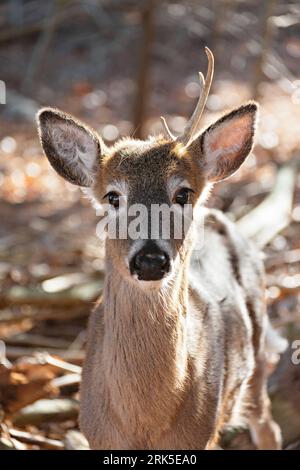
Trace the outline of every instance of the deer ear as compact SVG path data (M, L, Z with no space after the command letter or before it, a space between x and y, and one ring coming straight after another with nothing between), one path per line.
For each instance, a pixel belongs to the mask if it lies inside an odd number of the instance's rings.
M94 132L71 116L53 108L45 108L40 110L37 116L38 129L41 142L44 152L53 168L64 178L73 184L85 187L89 187L93 184L96 172L100 162L101 146L99 137Z
M214 183L227 178L237 171L251 151L253 146L258 105L253 101L232 111L224 116L209 127L198 137L190 144L191 150L199 160L201 166L208 181Z

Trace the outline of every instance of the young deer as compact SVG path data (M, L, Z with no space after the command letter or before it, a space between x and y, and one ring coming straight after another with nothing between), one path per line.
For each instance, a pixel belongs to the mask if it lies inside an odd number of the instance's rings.
M42 109L38 115L39 134L44 151L54 169L68 181L78 186L91 188L93 198L100 204L107 201L111 206L111 216L120 221L125 215L120 201L124 195L129 206L139 202L149 209L154 204L176 205L177 217L187 202L194 207L194 219L181 240L170 235L168 239L144 237L140 239L124 238L106 239L106 272L102 298L92 314L89 323L87 353L82 377L80 423L92 449L212 449L224 427L248 422L256 446L261 449L280 449L281 433L271 416L266 386L266 333L268 325L264 295L263 267L258 253L251 243L241 237L234 225L219 211L204 209L203 203L212 185L231 176L242 164L252 149L258 104L250 102L230 112L203 131L199 132L199 122L209 91L213 74L213 54L206 48L209 64L206 79L200 74L202 91L196 108L182 135L175 139L162 117L167 134L142 141L130 138L120 140L109 149L95 132L71 116L50 108ZM194 248L198 236L196 215L204 217L205 237L201 250ZM278 340L278 351L283 344Z

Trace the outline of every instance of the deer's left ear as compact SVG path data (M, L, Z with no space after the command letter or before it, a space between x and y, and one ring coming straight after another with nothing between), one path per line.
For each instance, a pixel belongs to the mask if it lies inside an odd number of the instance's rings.
M198 160L206 178L210 182L214 183L227 178L237 171L251 151L253 146L258 105L254 102L250 102L232 111L224 116L209 127L190 144L190 150Z
M96 133L72 116L52 108L43 108L37 115L38 128L41 142L44 152L53 168L57 171L58 174L73 184L84 187L89 187L93 185L95 176L99 167L100 161L102 142L100 138Z

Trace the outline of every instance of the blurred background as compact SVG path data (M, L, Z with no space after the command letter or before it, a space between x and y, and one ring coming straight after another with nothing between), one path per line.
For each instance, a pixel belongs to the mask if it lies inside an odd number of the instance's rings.
M85 342L85 328L90 309L100 292L103 280L103 249L95 233L97 218L79 189L58 178L42 154L36 131L35 113L42 105L55 106L75 115L96 129L109 145L122 136L130 135L139 138L162 131L159 115L165 116L173 133L179 133L192 112L199 94L198 71L206 72L207 61L204 49L206 45L213 51L215 58L215 77L203 121L208 124L226 110L254 97L262 105L255 150L242 169L229 182L218 185L208 205L222 209L235 219L246 217L273 191L277 201L288 204L293 199L290 223L268 245L265 252L268 309L273 325L291 341L291 348L281 359L269 382L274 416L283 429L285 449L300 448L300 366L291 362L293 340L300 339L299 275L300 257L299 224L300 220L300 5L298 1L256 0L188 0L184 1L152 0L3 0L0 4L0 381L0 449L49 449L83 448L85 443L78 431L78 387ZM247 432L238 430L223 437L225 448L253 448ZM268 224L272 225L277 207L273 203L270 207ZM257 222L252 216L246 220L252 231Z

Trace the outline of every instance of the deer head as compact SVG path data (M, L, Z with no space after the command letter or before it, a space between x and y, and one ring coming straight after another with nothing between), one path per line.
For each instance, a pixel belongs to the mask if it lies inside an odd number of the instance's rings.
M194 112L182 135L175 138L170 131L164 118L162 118L167 136L150 137L144 141L132 139L120 139L113 147L107 147L97 133L73 117L56 109L45 108L40 111L37 118L41 143L45 153L54 169L66 180L81 187L90 188L94 199L100 204L109 203L112 218L120 222L125 216L122 200L127 200L127 208L139 204L146 208L148 214L138 221L143 226L149 220L152 205L162 205L175 207L169 237L152 236L148 227L139 240L129 236L113 239L107 238L106 245L107 258L110 264L132 282L151 281L139 285L160 285L163 280L172 277L178 268L187 257L190 245L190 230L180 238L174 237L174 226L181 216L184 207L189 203L193 208L201 201L207 187L232 175L242 164L252 149L258 105L253 102L249 102L229 112L204 130L199 131L200 120L208 95L212 81L214 65L213 56L210 50L206 48L209 63L206 79L200 73L201 91L199 100ZM128 224L133 221L128 217Z

